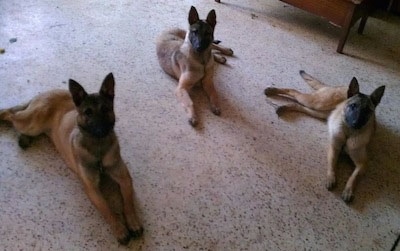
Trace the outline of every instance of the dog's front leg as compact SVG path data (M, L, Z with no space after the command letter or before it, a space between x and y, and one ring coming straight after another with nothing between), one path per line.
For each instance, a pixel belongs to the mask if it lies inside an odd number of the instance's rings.
M194 109L193 103L189 95L188 91L194 84L189 75L182 75L179 79L179 83L176 90L175 89L175 94L177 98L181 103L184 108L186 113L189 118L189 124L193 126L194 127L197 125L198 121L195 114Z
M350 202L353 200L354 196L354 190L356 183L357 177L362 174L364 173L366 167L367 161L367 155L365 147L361 148L363 149L358 149L348 150L348 153L355 165L355 168L352 174L348 180L346 184L345 188L342 194L342 199L346 202Z
M340 144L334 139L329 140L331 141L328 148L328 167L327 174L326 187L328 190L332 190L335 187L336 183L335 167L341 150L341 144Z
M96 170L92 170L91 172L87 171L81 171L79 175L84 185L85 191L91 201L94 205L100 212L107 222L111 227L114 234L120 243L124 245L128 244L130 239L130 235L129 231L123 223L119 220L117 216L110 208L102 194L99 187L99 180L100 182L99 172ZM85 167L82 167L81 170L85 170Z
M211 109L214 114L219 116L221 113L221 108L220 110L218 95L215 89L213 81L213 72L209 69L202 81L203 88L206 93L207 94L210 101L211 107Z
M123 200L123 207L124 213L132 238L136 239L142 235L143 229L138 220L135 212L133 198L133 190L132 179L130 175L127 167L121 158L114 167L110 167L108 171L109 175L119 184Z

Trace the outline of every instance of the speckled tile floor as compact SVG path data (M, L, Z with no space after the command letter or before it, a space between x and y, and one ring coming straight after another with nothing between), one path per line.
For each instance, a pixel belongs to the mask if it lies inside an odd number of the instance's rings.
M83 193L83 187L66 166L47 139L43 136L25 151L18 147L15 132L3 123L0 127L0 250L341 250L390 250L400 232L400 112L400 50L399 17L370 18L363 36L357 35L354 28L345 47L346 56L335 53L339 34L338 29L319 18L274 0L227 0L221 5L212 0L170 1L151 0L89 1L14 0L0 2L0 47L6 50L0 57L0 107L7 107L28 100L35 94L54 88L66 88L69 77L79 81L91 92L97 91L106 73L113 72L116 80L116 128L122 147L122 154L133 176L138 212L145 228L144 239L132 242L128 248L119 246L108 226ZM388 88L377 111L378 129L370 149L370 167L356 189L354 202L349 206L340 199L340 194L352 167L346 160L340 161L338 188L331 193L324 188L326 164L327 127L323 122L298 114L290 114L279 120L263 94L264 87L272 85L308 90L297 72L302 69L332 85L347 84L354 75L359 79L362 91L370 92L382 83ZM235 57L229 58L227 66L217 65L215 72L215 84L221 98L222 116L217 118L209 110L205 94L197 88L192 94L200 120L199 128L195 130L188 125L184 112L174 95L175 81L162 72L155 56L155 38L164 29L176 26L187 28L187 14L191 5L196 6L202 19L213 7L217 13L216 38L235 50Z

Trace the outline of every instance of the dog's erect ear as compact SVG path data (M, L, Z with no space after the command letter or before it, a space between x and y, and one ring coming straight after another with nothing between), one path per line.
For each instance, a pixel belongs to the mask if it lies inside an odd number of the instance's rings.
M212 10L208 13L207 20L206 18L207 23L211 25L213 29L215 28L216 24L216 14L214 9Z
M348 98L349 98L359 93L359 85L357 79L354 77L353 77L349 85L349 87L347 93Z
M99 94L100 92L100 95L104 96L111 100L115 99L114 98L114 89L115 83L114 78L112 73L109 73L105 78L103 82Z
M76 107L78 107L87 96L88 95L82 86L74 80L70 79L69 82L69 90L71 94Z
M371 100L373 103L375 107L379 104L383 95L385 90L385 86L381 86L377 88L370 96Z
M190 10L189 13L188 21L190 25L191 25L197 22L198 20L199 22L199 16L197 11L195 7L193 6L192 5Z

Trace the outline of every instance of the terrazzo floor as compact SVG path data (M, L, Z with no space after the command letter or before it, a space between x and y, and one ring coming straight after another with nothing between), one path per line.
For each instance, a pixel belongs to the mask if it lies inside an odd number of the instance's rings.
M362 37L353 28L342 55L335 52L340 31L324 20L275 0L227 0L219 5L212 0L165 1L155 0L86 1L17 0L0 2L0 47L6 50L0 57L0 108L16 105L43 91L56 88L66 89L69 78L79 81L89 92L96 92L106 74L113 71L116 82L115 110L117 117L116 131L120 140L122 155L128 166L134 182L136 208L145 229L143 239L132 241L128 247L119 245L104 220L87 198L76 176L68 169L47 138L41 136L27 151L18 148L16 132L4 124L0 124L0 250L339 250L391 250L400 232L400 58L400 18L384 14L369 19ZM386 85L386 92L377 110L378 128L369 150L369 169L358 185L353 203L347 205L339 197L352 170L352 165L345 157L339 162L337 188L331 193L324 188L326 165L327 128L324 122L294 112L279 119L263 93L266 86L291 87L305 91L310 90L297 73L303 70L332 85L348 84L354 75L358 78L363 92L369 93L381 85ZM215 9L217 14L216 38L236 52L226 64L215 66L215 84L221 100L222 114L219 118L210 112L205 92L196 88L191 94L201 123L195 130L188 123L183 109L174 96L176 81L165 74L158 65L155 49L155 39L160 32L171 27L187 28L187 14L191 5L196 6L201 18L205 18L209 10ZM282 98L274 103L286 103Z

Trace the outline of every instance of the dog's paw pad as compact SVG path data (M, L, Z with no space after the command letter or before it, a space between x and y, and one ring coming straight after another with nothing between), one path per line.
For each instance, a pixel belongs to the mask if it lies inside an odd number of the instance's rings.
M198 123L197 119L195 118L191 118L188 120L189 124L193 127L196 127Z
M349 203L353 201L354 197L353 193L351 192L353 191L344 190L341 197L343 200L344 201L347 203Z
M144 230L143 227L138 228L140 229L134 230L128 230L130 231L130 235L133 240L140 238L143 234Z

